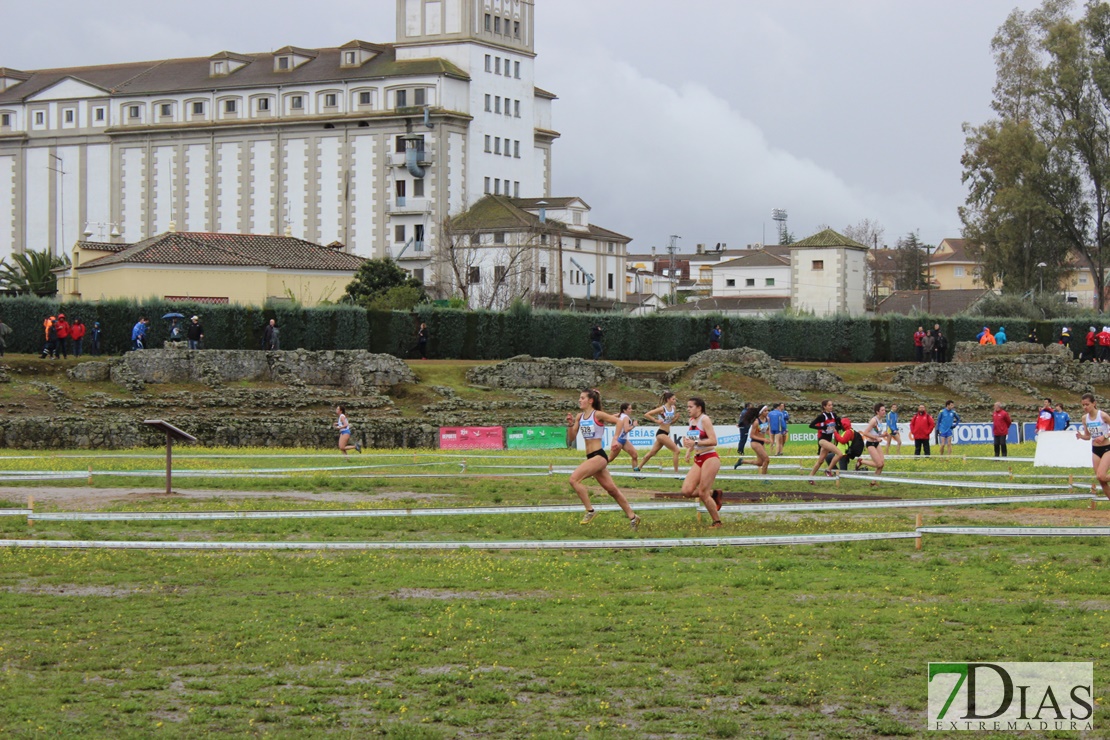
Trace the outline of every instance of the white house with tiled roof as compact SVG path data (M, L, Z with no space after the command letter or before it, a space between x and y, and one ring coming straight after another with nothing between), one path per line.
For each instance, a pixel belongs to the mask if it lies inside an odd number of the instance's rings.
M81 241L72 249L72 266L60 270L59 293L63 300L95 301L155 298L217 304L263 305L269 301L295 301L307 306L340 299L364 259L333 247L325 247L292 237L215 233L196 233L168 231L132 244Z
M789 252L785 256L763 249L753 249L739 257L720 262L712 266L712 297L789 297L791 293L791 274Z
M616 307L625 302L629 288L626 278L627 247L632 238L590 222L590 207L581 197L524 199L492 195L483 198L470 209L449 221L446 249L440 251L442 263L436 267L438 274L448 276L451 283L441 287L441 292L465 295L471 307L503 309L519 298L530 304L556 308Z
M0 246L0 255L45 248L59 255L80 239L137 242L166 231L173 222L183 231L294 235L311 243L340 243L363 257L392 255L430 285L442 281L432 273L441 224L487 193L542 198L550 190L553 95L535 87L534 8L532 0L397 0L396 42L353 41L338 47L311 49L288 45L266 53L221 52L210 56L110 65L22 71L0 67Z

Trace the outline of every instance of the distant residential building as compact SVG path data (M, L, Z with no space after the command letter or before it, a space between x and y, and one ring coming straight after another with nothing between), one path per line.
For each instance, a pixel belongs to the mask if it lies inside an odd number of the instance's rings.
M589 204L577 197L524 199L490 195L479 200L471 209L451 219L444 235L446 243L435 271L449 281L437 287L445 294L465 294L472 307L505 308L518 298L535 304L569 307L568 302L591 301L624 304L627 291L626 266L628 245L632 238L591 223Z
M81 300L95 302L122 299L140 300L150 298L217 304L233 303L260 306L271 301L293 301L310 306L341 298L364 259L341 250L341 245L326 247L287 236L208 233L179 233L168 231L133 244L80 242L73 248L71 267L60 270L59 295L63 301Z
M896 290L899 276L898 256L898 250L885 248L879 249L871 248L867 254L869 295L874 305Z
M741 256L719 262L711 266L711 294L714 298L733 297L791 297L791 267L789 247L771 247L757 250L748 250Z
M984 288L980 263L968 253L966 239L947 238L942 240L935 250L929 256L927 261L930 284L940 290L963 290Z
M839 314L858 315L865 313L867 301L867 247L830 229L826 230L790 245L791 287L791 305L795 310L812 312L819 316Z

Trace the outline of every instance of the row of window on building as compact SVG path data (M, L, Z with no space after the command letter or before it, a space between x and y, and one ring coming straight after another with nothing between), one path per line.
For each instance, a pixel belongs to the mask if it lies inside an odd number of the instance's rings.
M494 15L487 12L484 16L484 30L495 34L509 36L516 39L521 39L521 26L520 21L513 20L509 17L503 17L499 15Z
M519 181L511 181L508 179L492 178L488 176L484 178L484 193L487 195L491 194L496 195L510 195L510 183L512 186L511 195L516 198L520 198L520 185Z
M278 108L278 98L274 95L262 94L248 97L230 96L217 98L180 101L158 101L151 104L130 102L121 104L120 113L123 124L142 124L148 122L148 115L153 116L153 123L193 122L207 119L211 112L220 119L233 119L243 115L263 118L273 116ZM345 112L373 111L377 109L377 90L355 90L350 93L350 103L345 106L345 96L339 91L310 94L306 92L287 93L281 96L281 115L334 114ZM32 128L41 129L54 125L64 128L109 126L107 105L92 105L85 120L80 120L78 104L59 106L58 122L48 121L49 108L31 109ZM394 108L418 107L433 104L434 87L417 87L386 91L392 100ZM12 111L0 112L0 128L11 129L17 126L17 114ZM310 108L314 99L315 107Z
M521 63L508 58L496 57L487 54L485 57L485 72L521 80Z
M481 284L482 280L482 272L480 266L470 266L468 272L468 284L475 285ZM508 274L508 267L499 265L494 267L494 281L499 284L505 281ZM547 266L540 266L538 272L538 281L540 285L547 285Z
M484 149L486 153L491 153L520 159L521 143L519 140L511 140L507 137L491 137L491 135L485 135Z
M499 96L491 96L491 94L485 94L485 111L519 118L521 117L521 101Z
M756 287L756 278L745 278L745 287ZM764 287L775 287L775 278L765 278ZM736 287L736 279L728 278L726 281L726 287Z

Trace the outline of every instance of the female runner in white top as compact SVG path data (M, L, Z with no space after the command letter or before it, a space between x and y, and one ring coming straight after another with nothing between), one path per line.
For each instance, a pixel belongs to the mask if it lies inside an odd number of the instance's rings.
M646 466L647 462L664 447L672 451L674 472L678 472L680 451L671 434L671 427L677 415L675 396L673 392L668 391L663 394L662 405L646 413L644 417L659 426L653 446L649 452L643 457L640 467L642 469Z
M640 470L638 457L638 453L628 437L634 425L630 415L632 411L632 403L625 402L621 404L620 411L608 457L610 464L616 459L622 450L626 451L632 458L632 469L637 472Z
M1092 465L1103 494L1110 498L1110 416L1104 411L1099 410L1094 394L1086 393L1081 398L1081 403L1084 413L1079 429L1076 434L1078 439L1089 439L1092 444Z
M886 438L889 432L887 428L885 404L877 403L874 407L875 416L872 417L861 434L865 442L865 448L871 460L865 460L861 457L857 459L855 469L859 470L863 467L874 467L876 475L881 475L885 465L885 456L880 446L881 442ZM878 485L876 481L871 481L872 486Z
M585 444L586 458L570 476L570 484L586 508L581 524L588 524L596 515L596 510L592 507L588 490L582 480L593 477L599 484L617 503L628 517L631 528L636 529L641 519L634 513L627 500L617 487L607 469L608 458L603 447L604 423L615 424L619 418L601 411L600 393L595 389L581 391L578 403L581 413L567 415L567 446L571 445L581 430Z
M770 425L768 416L770 407L765 405L760 410L758 416L752 421L749 434L749 440L753 451L756 455L756 469L761 474L767 474L770 460L765 448L768 438Z

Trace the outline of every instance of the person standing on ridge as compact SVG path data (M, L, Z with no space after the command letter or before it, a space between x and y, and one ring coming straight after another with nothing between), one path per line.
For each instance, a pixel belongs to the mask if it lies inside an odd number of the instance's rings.
M600 325L596 325L591 328L590 341L593 352L593 360L598 361L603 351L602 342L603 331Z
M83 339L86 334L86 327L80 318L76 318L70 328L70 336L73 341L74 357L81 357L83 353Z
M923 341L925 337L923 326L919 326L913 336L913 343L915 351L915 356L916 362L920 363L923 362L924 351L923 350Z
M200 344L204 337L204 331L203 327L199 322L199 317L194 314L191 319L186 331L186 335L188 343L189 350L200 350Z

